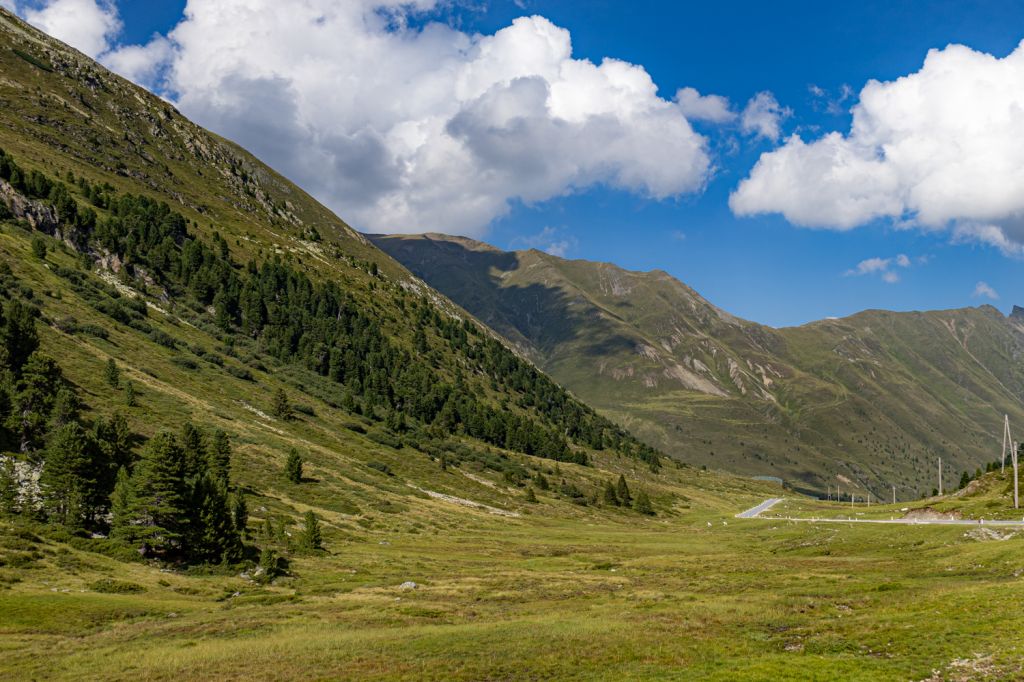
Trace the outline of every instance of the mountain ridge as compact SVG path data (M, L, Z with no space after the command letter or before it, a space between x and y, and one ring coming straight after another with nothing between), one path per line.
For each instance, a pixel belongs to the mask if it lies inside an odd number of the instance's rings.
M633 272L610 264L564 259L537 251L462 250L463 238L448 240L435 233L428 240L416 235L366 235L372 241L508 339L569 389L685 461L786 478L796 485L823 491L837 474L876 480L869 486L881 492L884 483L923 490L930 479L923 471L924 452L945 451L950 465L968 470L991 459L982 443L997 436L1002 411L1023 419L1024 376L1013 358L1024 355L1024 327L990 305L938 311L865 310L843 318L819 320L794 327L775 328L731 316L664 271ZM960 427L929 426L922 416L938 410ZM889 462L880 469L877 458L890 459L897 448L914 463ZM906 406L896 404L906 390L912 397Z

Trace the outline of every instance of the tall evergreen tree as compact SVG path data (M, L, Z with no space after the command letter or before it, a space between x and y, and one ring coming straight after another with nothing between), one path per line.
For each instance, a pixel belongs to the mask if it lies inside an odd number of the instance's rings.
M638 513L646 515L654 515L654 509L645 490L640 490L637 494L633 507Z
M247 532L248 516L249 516L247 498L242 490L236 490L232 500L231 510L235 529L240 536L245 537Z
M7 422L18 440L20 452L28 452L38 449L42 446L49 418L57 392L64 382L62 373L56 362L36 351L25 361L16 389L11 412Z
M9 456L4 458L0 465L0 514L12 514L18 511L19 485L14 458Z
M606 481L603 493L603 500L606 505L611 506L619 506L620 502L614 486L610 481Z
M185 552L191 559L204 562L234 561L238 559L241 553L241 545L231 512L226 486L219 480L207 473L201 476L193 485L190 508L191 516Z
M17 300L10 300L4 305L0 320L0 351L5 357L1 358L16 376L19 375L28 358L37 350L39 343L35 327L35 322L33 310Z
M180 443L183 450L185 459L184 477L194 479L200 477L207 468L208 459L207 450L202 432L190 422L185 422L181 428Z
M274 394L272 409L272 414L277 418L284 421L292 420L293 415L293 411L286 392L279 387Z
M119 535L162 554L174 553L179 551L187 530L188 518L188 501L185 494L185 454L176 437L171 433L164 431L151 438L142 451L140 459L136 464L132 478L133 494L122 525L117 529Z
M130 516L133 493L132 481L127 469L123 466L118 469L110 504L112 517L111 525L112 531L111 536L130 536L129 526L131 522Z
M105 365L104 376L105 380L112 388L120 388L120 371L114 359L110 358Z
M88 506L88 496L97 481L89 478L91 472L90 443L86 433L79 424L73 422L62 427L55 432L48 447L39 481L44 509L51 520L72 527L80 527L92 511Z
M304 518L304 526L300 540L302 548L307 550L314 551L322 548L322 535L319 522L315 513L310 510L305 513Z
M285 473L286 479L293 483L301 483L303 474L303 462L297 450L293 447L289 452L285 467Z
M208 466L212 474L227 485L230 477L230 469L231 447L230 440L226 432L218 429L214 432L207 449L208 461Z
M626 481L624 475L620 474L616 488L616 493L621 505L628 507L632 502L632 498Z

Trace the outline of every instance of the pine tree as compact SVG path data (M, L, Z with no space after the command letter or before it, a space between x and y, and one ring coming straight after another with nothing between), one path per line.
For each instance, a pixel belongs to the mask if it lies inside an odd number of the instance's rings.
M632 497L625 479L621 473L616 486L616 495L622 506L629 507L632 503Z
M78 421L80 415L81 403L76 393L68 386L61 386L57 391L53 401L50 418L50 428L56 430L70 423Z
M111 535L116 536L123 534L129 522L129 516L133 493L131 478L126 467L122 466L117 471L116 480L110 502L112 518L111 525L112 530Z
M648 496L644 490L640 490L636 497L633 507L635 511L641 514L653 516L654 515L654 511Z
M191 498L189 531L184 549L188 556L193 560L210 563L237 560L241 553L241 545L231 512L227 491L223 483L207 473L194 482Z
M202 432L190 422L185 422L182 427L179 441L184 453L185 468L183 474L185 479L199 479L207 469L208 458L207 451Z
M285 473L286 479L293 483L301 483L303 472L303 462L297 450L292 448L289 453L285 468Z
M603 494L603 500L605 505L612 506L620 506L620 502L614 486L610 481L606 481Z
M303 549L313 551L321 549L322 541L321 531L318 519L314 512L310 510L305 513L304 518L304 528L301 537L301 545Z
M128 381L125 384L125 404L128 408L137 406L137 400L134 382Z
M119 388L120 384L120 371L114 359L110 357L106 364L104 372L104 377L107 383L113 388Z
M245 494L242 490L237 490L232 499L232 517L235 529L240 536L245 537L247 532L248 516L248 506Z
M39 481L44 509L51 520L70 527L80 527L90 512L87 503L87 496L97 481L90 479L90 443L86 433L78 423L69 423L55 432L48 447Z
M260 555L259 566L262 570L262 578L267 581L273 580L279 573L279 560L275 551L269 548L263 548Z
M37 350L39 343L35 327L35 322L33 310L17 300L10 300L4 307L0 319L0 348L6 353L5 363L15 376L19 376L23 367L31 355Z
M970 482L970 476L965 470L962 474L959 485L959 488L962 489L966 487Z
M525 498L524 498L527 503L537 503L538 500L532 487L528 486L526 489Z
M211 472L227 486L230 476L230 469L231 447L230 440L226 432L220 430L216 430L211 438L207 453L208 457L208 465Z
M0 465L0 514L13 514L17 512L18 508L19 486L17 473L14 460L11 456L4 457Z
M17 437L20 452L29 452L41 448L47 428L47 424L57 392L64 383L62 372L56 362L36 351L25 362L16 389L11 412L6 423Z
M180 550L186 532L189 513L185 490L185 454L174 434L164 431L151 438L143 449L132 477L133 494L122 525L117 529L120 536L143 544L144 549L149 548L161 553L174 553Z
M279 387L275 392L272 408L272 414L277 418L284 421L292 420L293 415L293 411L286 392Z

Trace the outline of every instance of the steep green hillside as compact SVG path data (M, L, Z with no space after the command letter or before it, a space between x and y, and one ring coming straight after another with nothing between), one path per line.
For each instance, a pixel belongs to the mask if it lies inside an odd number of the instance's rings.
M179 457L174 494L186 508L191 495L220 507L244 490L252 499L252 527L294 524L310 510L327 520L326 536L356 536L376 523L417 524L412 509L421 504L481 504L501 511L551 496L570 515L600 501L603 489L621 475L653 481L645 495L657 515L676 504L671 493L657 489L658 454L571 396L296 187L240 149L190 123L164 102L3 12L0 16L0 326L10 347L0 358L0 448L19 489L7 509L89 531L106 532L120 513L108 496L123 467L129 508L125 538L151 525L155 508L138 508L157 474L149 462ZM305 461L304 479L289 482L284 465L292 449ZM170 555L192 556L173 531L159 548ZM108 422L119 424L116 443L105 436ZM191 519L186 535L212 520ZM145 442L164 430L176 435Z
M839 481L882 495L894 485L905 500L930 491L938 455L956 475L991 459L997 447L1004 412L1024 425L1024 313L1006 318L992 307L922 313L865 312L849 318L778 330L741 320L713 306L688 287L663 272L629 272L610 264L565 260L535 250L507 253L464 238L426 235L369 238L432 285L506 337L566 387L662 449L688 462L784 478L797 487L824 492Z

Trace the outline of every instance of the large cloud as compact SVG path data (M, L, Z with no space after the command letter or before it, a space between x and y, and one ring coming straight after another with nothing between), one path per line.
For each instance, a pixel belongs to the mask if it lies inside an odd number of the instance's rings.
M41 7L27 7L23 8L25 19L47 33L65 42L91 57L97 57L109 49L109 40L122 28L116 8L109 0L51 0ZM7 9L16 9L12 1Z
M658 199L702 190L711 170L706 138L693 130L683 110L701 104L703 119L728 119L726 100L686 98L678 103L661 98L644 68L610 58L598 64L572 57L570 34L541 16L523 17L493 35L470 35L436 22L410 28L411 12L432 9L433 0L422 0L415 8L406 2L307 0L283 3L278 0L189 0L182 22L160 43L116 51L104 58L107 64L141 80L163 74L162 85L186 114L251 149L361 228L376 231L442 230L474 235L509 210L510 201L538 202L599 183Z
M1024 42L1004 59L957 45L929 52L920 71L891 82L870 81L861 91L848 134L830 133L810 143L793 134L779 149L765 153L730 198L730 206L738 216L778 212L797 225L846 230L879 218L928 229L952 229L956 240L974 240L997 246L1007 253L1020 253L1024 232Z

